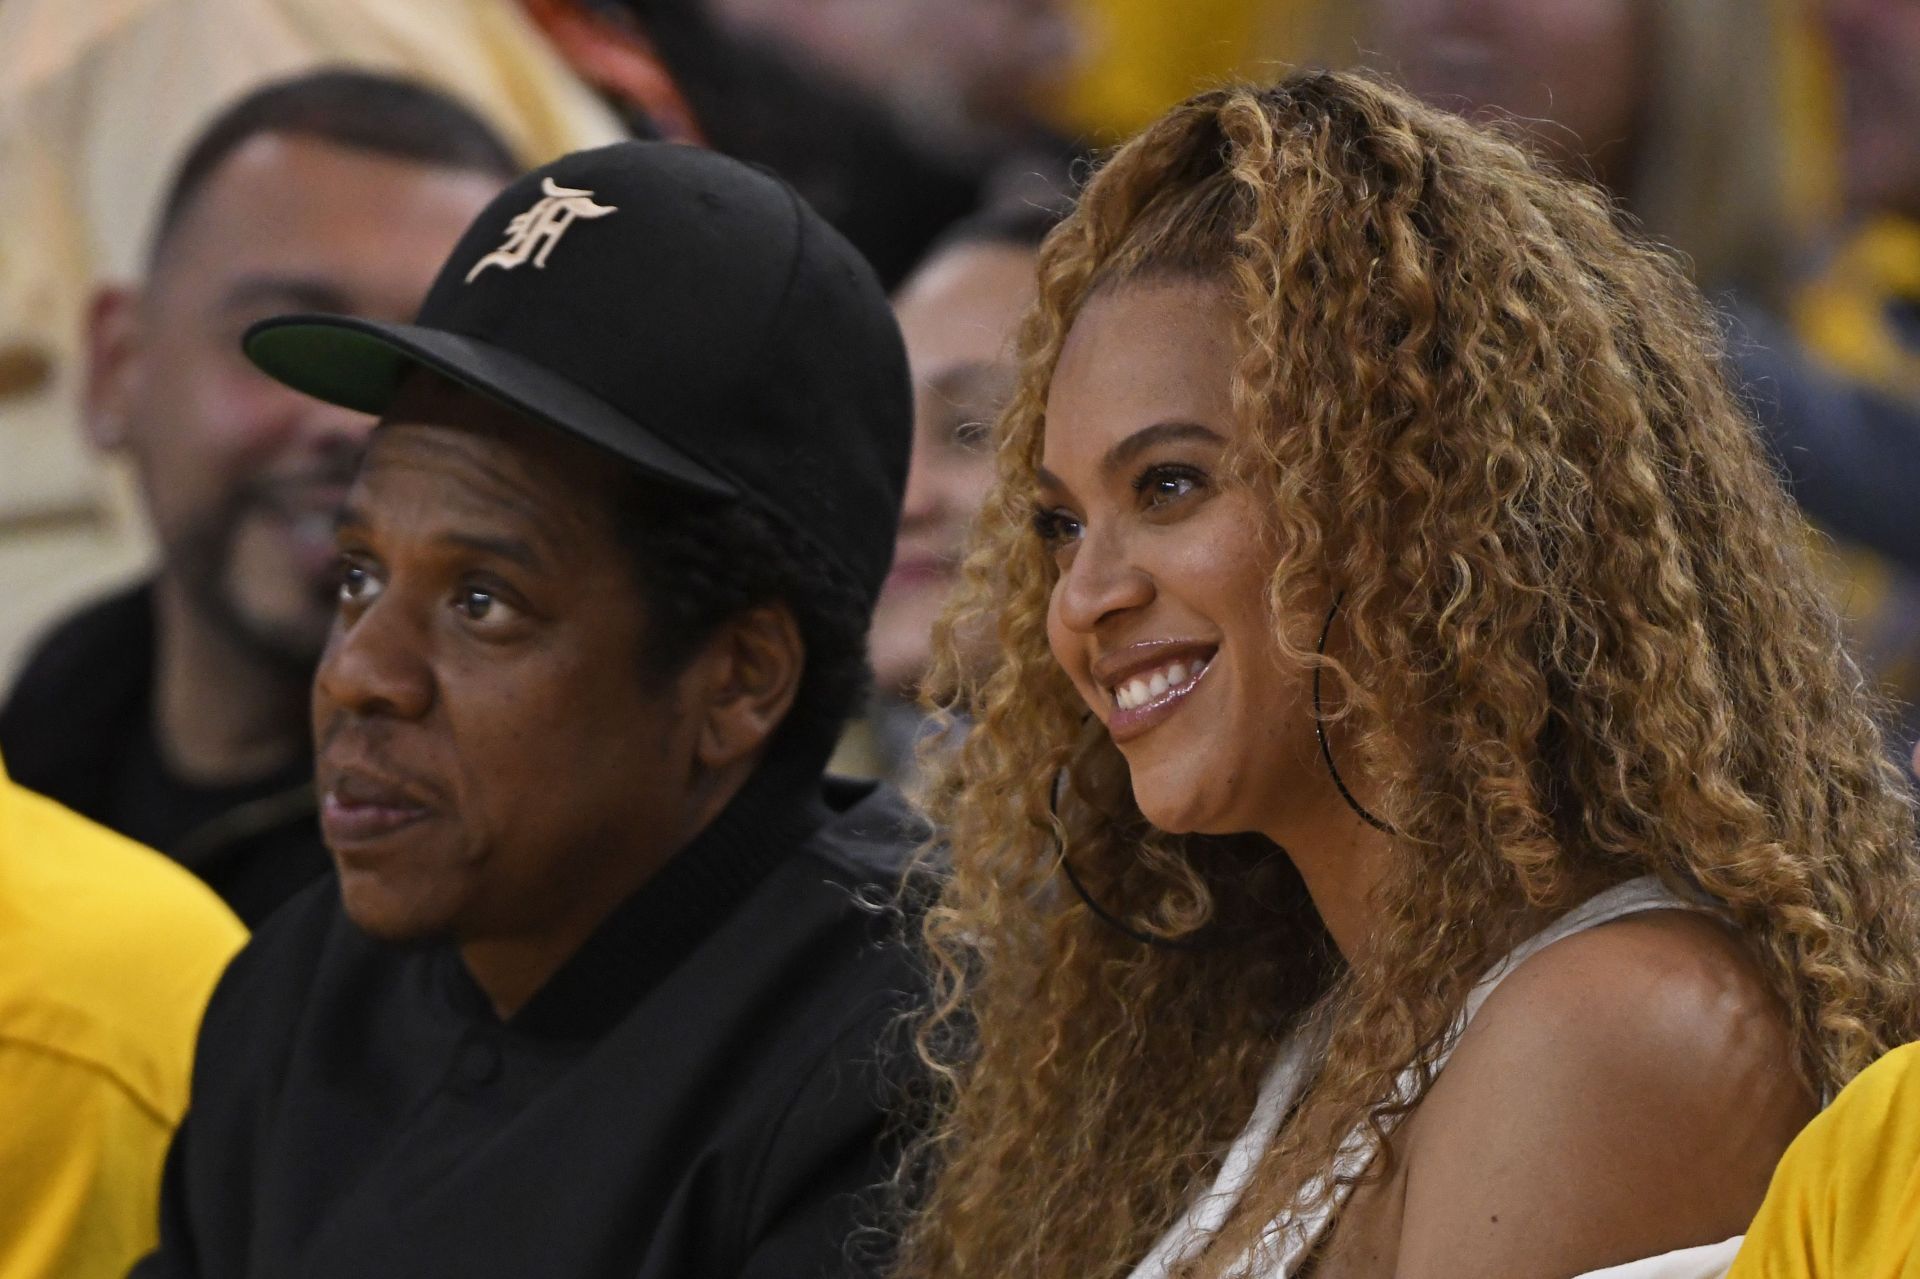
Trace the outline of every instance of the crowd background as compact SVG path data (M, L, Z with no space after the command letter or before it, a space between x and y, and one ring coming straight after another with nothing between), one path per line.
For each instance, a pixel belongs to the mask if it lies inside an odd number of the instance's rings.
M185 290L141 286L188 276L208 290L264 243L279 270L277 217L294 207L345 301L314 305L392 321L410 313L442 248L513 169L635 135L697 144L778 172L868 259L889 291L913 377L914 442L893 569L872 618L872 703L840 739L836 770L908 781L928 729L918 701L964 537L991 481L983 440L1015 382L1009 339L1034 300L1038 248L1100 156L1198 89L1307 64L1370 67L1432 103L1490 121L1606 191L1624 216L1682 255L1724 322L1728 367L1801 510L1859 667L1886 694L1890 750L1920 770L1920 0L64 0L0 0L0 619L0 854L73 853L43 864L75 878L0 871L40 930L0 927L0 976L43 1004L71 1001L143 1029L97 1054L159 1061L129 1118L120 1220L152 1221L150 1170L185 1100L184 1042L214 971L236 943L327 865L315 813L307 701L312 663L336 603L328 474L276 475L303 448L350 467L370 419L332 408L276 443L275 430L315 405L283 398L219 331L181 359ZM259 169L224 227L213 251L165 258L170 207L255 132L318 144ZM103 1275L150 1243L21 1206L47 1256L76 1238L101 1243ZM287 555L250 561L238 551L240 515L285 526ZM206 883L240 922L175 868L108 837L29 789L167 854ZM983 646L963 632L942 669L964 682ZM81 913L43 907L85 898L85 876L120 885ZM805 578L799 560L740 556L789 582ZM185 537L187 507L225 540ZM27 1081L51 1129L54 1089ZM787 494L820 496L823 487L783 474ZM843 629L851 662L867 614Z
M82 416L84 311L97 284L138 276L159 193L191 136L225 103L267 79L339 62L419 77L470 104L496 126L526 164L637 132L705 143L780 170L867 254L892 288L951 225L986 206L1048 206L1070 192L1077 166L1198 87L1303 61L1379 66L1441 104L1505 115L1555 157L1602 182L1651 233L1684 252L1729 314L1759 399L1831 558L1833 586L1863 664L1903 706L1905 746L1920 734L1909 707L1920 684L1920 529L1914 456L1920 452L1920 224L1877 197L1858 169L1899 171L1897 154L1843 160L1843 90L1912 113L1913 83L1872 79L1876 23L1916 25L1908 0L1367 0L694 0L0 0L0 583L0 684L7 683L33 638L78 602L137 572L153 552L126 475L87 442ZM1920 120L1890 134L1920 149Z

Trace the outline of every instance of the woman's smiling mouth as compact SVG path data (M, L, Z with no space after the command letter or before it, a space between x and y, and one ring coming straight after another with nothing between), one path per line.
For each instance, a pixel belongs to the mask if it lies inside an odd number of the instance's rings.
M1217 648L1158 646L1159 654L1139 653L1124 672L1101 679L1112 707L1106 726L1117 744L1138 736L1170 716L1195 691L1217 657Z

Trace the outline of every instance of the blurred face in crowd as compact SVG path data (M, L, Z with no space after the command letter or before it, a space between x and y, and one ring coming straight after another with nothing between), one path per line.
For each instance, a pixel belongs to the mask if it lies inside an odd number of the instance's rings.
M576 912L602 910L626 895L608 882L661 861L685 840L677 818L687 787L692 728L673 681L648 679L642 665L646 620L631 568L609 520L613 470L603 453L432 377L416 376L376 434L341 515L339 613L314 683L313 712L323 832L338 865L346 910L370 934L393 941L450 934L462 941L562 929Z
M1443 108L1468 111L1485 110L1511 117L1561 161L1584 161L1617 190L1627 169L1638 105L1647 92L1642 6L1633 0L1369 0L1370 36L1386 63L1413 92Z
M1077 51L1076 31L1063 0L716 0L715 10L726 25L780 42L897 108L909 122L965 146L977 132L1029 118L1039 93L1056 81Z
M1847 185L1852 202L1864 208L1884 208L1920 219L1920 4L1913 0L1825 0L1825 23L1838 69L1843 102Z
M909 696L930 663L932 627L953 584L968 527L990 487L994 467L988 445L992 422L1011 392L1016 373L1010 346L1017 323L1034 298L1035 251L1004 243L963 243L939 253L905 283L895 303L915 383L915 439L894 565L877 606L869 641L876 680L883 691Z
M1223 288L1211 282L1179 280L1123 284L1095 292L1074 321L1056 365L1046 410L1036 530L1060 568L1047 615L1050 649L1090 711L1102 722L1128 764L1134 797L1144 815L1163 831L1217 833L1260 830L1279 837L1301 818L1303 796L1325 797L1315 764L1308 674L1282 658L1266 602L1275 556L1258 532L1264 523L1261 498L1228 468L1240 431L1230 393L1236 360L1235 315Z
M372 422L286 389L255 369L241 353L240 336L253 320L295 311L341 312L400 322L411 318L457 238L501 183L488 175L421 165L303 137L262 134L242 144L206 180L161 245L144 289L105 292L93 308L89 423L98 444L128 452L135 465L162 555L162 585L182 592L195 610L249 651L292 667L308 667L319 651L333 607L332 521Z

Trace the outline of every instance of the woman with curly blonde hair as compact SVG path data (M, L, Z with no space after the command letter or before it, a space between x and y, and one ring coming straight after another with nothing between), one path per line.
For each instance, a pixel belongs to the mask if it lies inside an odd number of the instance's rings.
M1911 807L1803 555L1796 517L1720 375L1713 323L1672 262L1621 233L1598 194L1549 174L1513 145L1366 77L1310 73L1196 96L1118 150L1043 250L1017 397L997 425L997 472L945 635L996 628L1001 655L983 671L950 639L934 684L974 728L928 791L950 864L924 924L940 996L918 1032L937 1081L927 1126L902 1179L920 1207L901 1244L900 1276L1558 1276L1720 1242L1744 1228L1780 1152L1821 1101L1895 1041L1920 1036L1920 880Z

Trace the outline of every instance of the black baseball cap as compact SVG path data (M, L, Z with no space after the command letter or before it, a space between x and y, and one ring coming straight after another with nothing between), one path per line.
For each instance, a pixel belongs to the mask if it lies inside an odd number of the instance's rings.
M768 510L877 597L891 562L911 443L911 391L902 341L884 291L863 258L785 183L763 171L697 147L655 142L624 142L567 155L514 181L479 216L444 264L413 324L389 324L338 315L279 316L254 324L242 339L247 356L269 376L319 399L375 415L386 413L405 374L427 368L536 420L593 442L665 484Z

